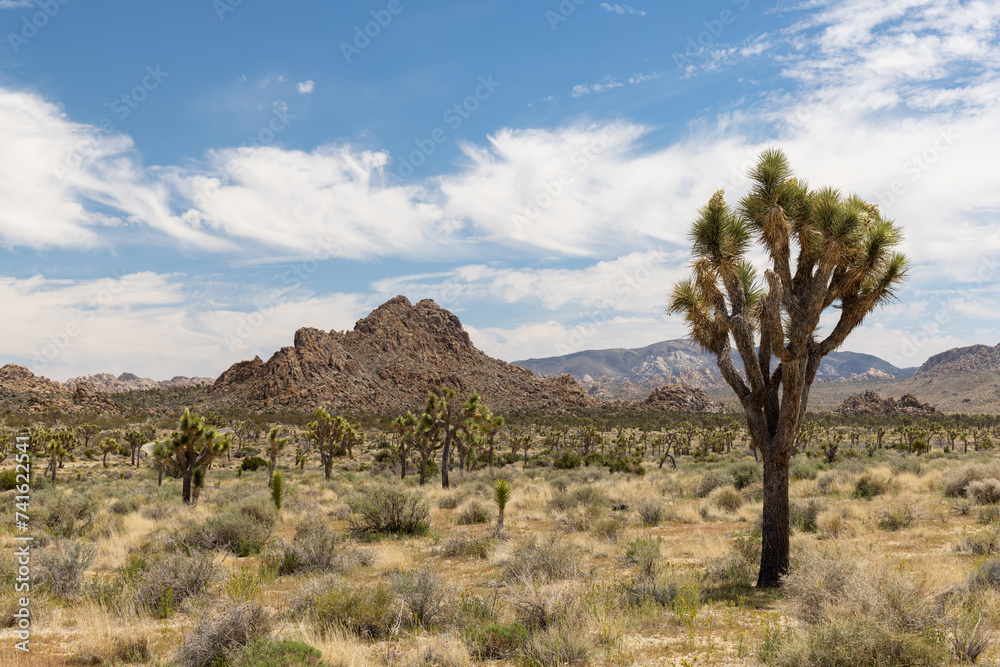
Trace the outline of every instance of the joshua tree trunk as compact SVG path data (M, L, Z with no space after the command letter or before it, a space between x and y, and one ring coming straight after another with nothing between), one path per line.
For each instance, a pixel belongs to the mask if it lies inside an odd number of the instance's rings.
M182 474L182 500L185 504L189 504L192 499L192 486L193 468L184 470Z
M451 455L451 446L452 436L451 429L447 429L445 436L442 454L442 464L441 468L442 482L442 488L450 488L449 474L449 470Z

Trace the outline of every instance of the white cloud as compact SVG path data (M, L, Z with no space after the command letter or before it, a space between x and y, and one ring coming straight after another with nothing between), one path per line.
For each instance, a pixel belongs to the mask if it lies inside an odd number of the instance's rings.
M610 12L620 15L632 15L647 16L645 10L636 9L626 4L611 4L607 2L602 2L600 7Z
M308 325L326 330L350 328L372 305L351 294L312 295L304 290L286 291L278 297L263 292L236 304L204 286L204 282L183 276L144 272L97 280L52 280L38 276L26 279L0 277L0 298L9 312L17 313L18 326L6 329L3 363L20 363L45 376L60 380L87 373L127 371L162 380L178 375L217 375L232 363L258 354L266 358L281 346L290 345L295 328Z
M36 5L35 0L0 0L0 10L5 9L14 9L31 7Z
M297 83L297 88L298 92L302 94L308 94L313 92L315 88L315 83L311 79L306 81Z
M574 86L571 91L571 96L575 98L590 94L602 93L612 89L621 87L625 85L612 76L607 76L602 81L590 84L579 84Z

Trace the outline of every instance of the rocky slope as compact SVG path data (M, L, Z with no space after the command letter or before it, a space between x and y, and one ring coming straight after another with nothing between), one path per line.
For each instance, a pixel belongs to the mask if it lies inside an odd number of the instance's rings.
M933 406L921 402L911 394L905 394L899 399L890 398L882 399L874 390L869 390L864 393L849 397L837 410L842 413L849 415L897 415L926 416L936 414L937 410Z
M916 377L920 378L941 377L951 375L1000 371L1000 346L975 345L967 347L954 348L930 357L918 370Z
M539 380L528 371L490 357L474 347L457 317L428 299L412 305L406 298L398 295L358 322L352 331L342 332L303 328L295 333L293 346L280 349L265 363L259 357L234 364L217 379L210 390L206 405L218 408L237 404L263 410L279 408L310 409L320 406L337 411L388 412L414 408L423 404L429 391L447 385L463 396L479 391L487 405L495 410L529 409L578 410L596 407L599 402L585 393L569 375Z
M66 413L96 413L117 414L122 408L101 393L93 383L83 382L79 384L72 390L60 383L35 375L29 369L16 365L10 364L0 368L0 407L20 412L42 412L52 407Z
M713 356L686 339L660 342L643 348L629 349L620 348L584 351L562 356L513 362L541 377L568 373L581 382L590 393L617 398L627 398L631 388L625 381L651 390L650 380L658 385L682 382L696 387L713 388L726 386ZM875 356L849 352L833 352L825 359L817 374L818 382L875 380L909 377L915 369L900 369ZM738 370L743 368L737 353L733 358Z
M141 390L149 390L178 387L186 387L213 384L214 379L207 377L194 377L176 376L170 380L160 381L140 377L126 371L117 377L108 373L91 374L69 379L64 384L72 390L82 383L91 383L98 391L109 394Z

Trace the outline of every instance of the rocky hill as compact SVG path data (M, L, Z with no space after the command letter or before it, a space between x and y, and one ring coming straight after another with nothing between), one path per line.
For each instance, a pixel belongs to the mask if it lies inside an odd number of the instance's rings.
M619 348L584 351L562 356L518 361L514 364L526 368L541 377L568 373L581 382L590 393L616 398L628 398L633 389L628 383L639 386L648 391L660 385L680 382L702 388L726 387L718 369L715 358L688 340L674 340L660 342L643 348L629 349ZM833 352L825 359L817 374L818 382L879 380L910 377L915 369L900 369L875 356L850 352ZM742 362L735 353L734 360L738 370L742 370Z
M840 413L851 415L897 415L926 416L936 414L937 410L931 405L920 402L917 398L910 394L903 395L900 399L889 398L883 399L875 391L869 390L864 393L849 397L838 409Z
M107 394L122 393L132 391L151 390L178 387L187 387L213 384L215 379L208 377L194 377L176 376L170 380L158 381L147 378L143 378L131 373L125 372L117 377L108 373L91 374L69 379L64 384L72 390L82 383L90 383L99 391Z
M596 407L599 403L583 391L569 375L539 380L528 371L490 357L474 347L457 317L428 299L412 305L404 296L396 296L356 323L353 330L344 332L302 328L295 333L293 346L280 349L265 363L259 357L234 364L217 379L210 390L206 405L219 408L231 405L252 406L257 409L311 409L320 406L337 411L387 412L415 408L424 402L429 391L447 385L463 395L478 391L491 409L505 411L515 409L578 410Z
M703 389L681 383L663 386L653 391L643 403L644 408L674 412L697 412L720 413L725 411L725 407L721 404L710 399Z
M951 375L1000 371L1000 346L975 345L967 347L954 348L930 357L918 370L916 377L920 378L941 377Z
M60 383L35 375L28 369L17 365L9 364L0 368L0 405L5 409L21 412L42 412L52 407L66 413L96 413L115 414L121 412L121 408L98 391L94 384L86 382L80 383L72 390Z

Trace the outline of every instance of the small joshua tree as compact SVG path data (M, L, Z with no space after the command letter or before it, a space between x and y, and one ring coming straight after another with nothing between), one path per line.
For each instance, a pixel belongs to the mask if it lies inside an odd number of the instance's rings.
M504 529L505 513L505 508L511 497L511 484L505 479L501 478L496 480L494 487L494 498L498 511L496 528L495 532L499 536Z
M164 460L182 475L182 498L184 503L192 503L192 482L196 471L201 470L199 476L203 479L204 471L216 456L227 451L230 445L230 439L219 436L216 430L207 424L201 416L185 410L178 427L165 444Z
M102 463L104 468L107 468L107 457L109 453L114 453L118 451L120 444L115 438L107 437L101 442L100 447L102 454Z
M143 445L147 442L146 434L137 429L130 429L125 432L123 436L130 449L131 454L130 465L139 466L139 451Z
M289 438L285 437L279 437L281 429L280 426L275 426L269 431L268 438L268 449L270 457L269 468L268 485L273 488L273 482L276 468L276 464L278 453L289 443Z
M283 498L284 485L283 484L283 476L281 471L275 471L272 477L270 486L272 501L276 509L280 511Z

